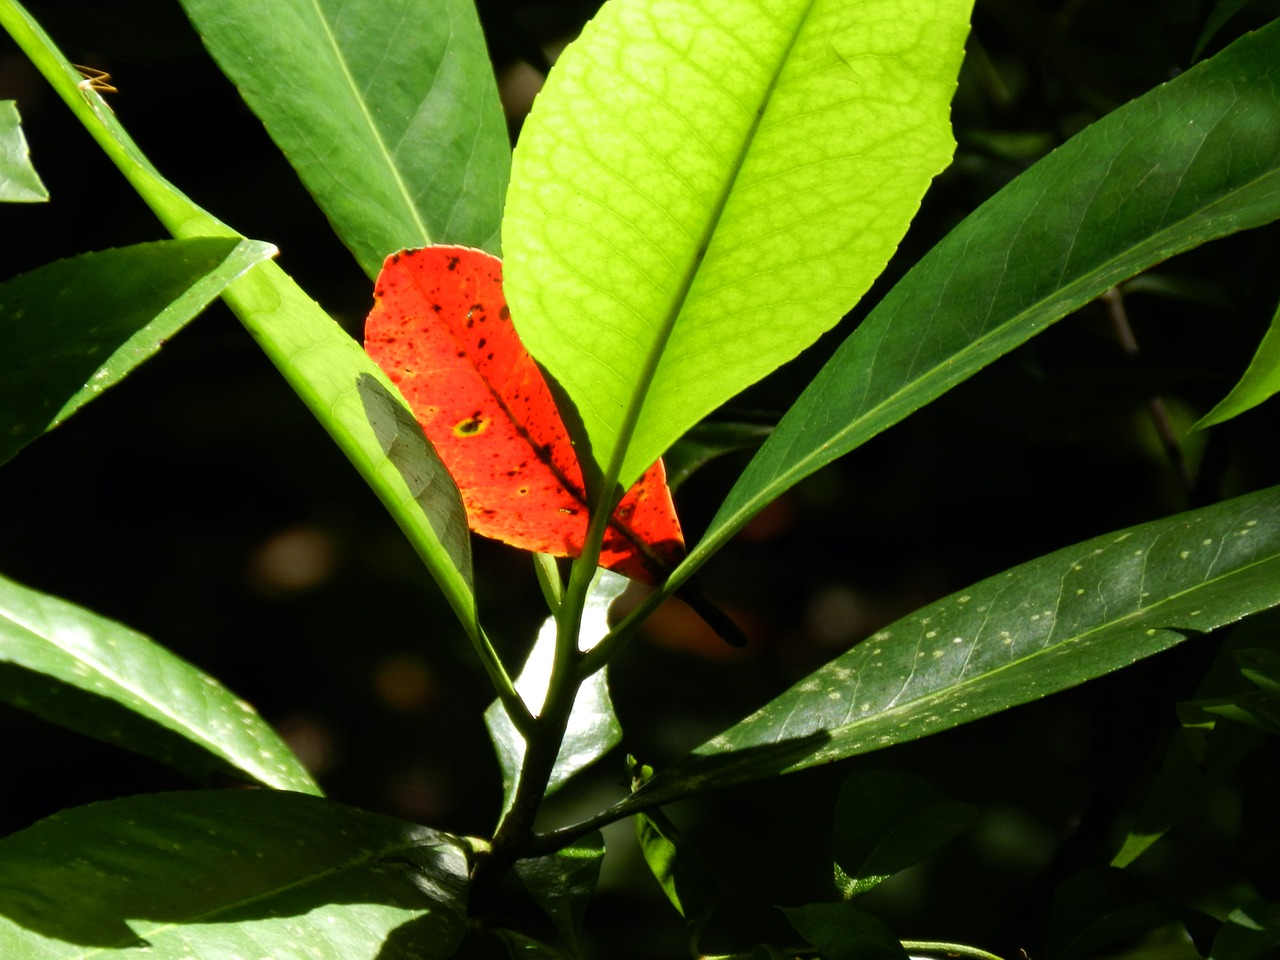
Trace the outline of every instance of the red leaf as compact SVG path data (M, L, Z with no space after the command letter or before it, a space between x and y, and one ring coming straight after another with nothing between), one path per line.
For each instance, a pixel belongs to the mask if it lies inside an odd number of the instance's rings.
M375 305L365 324L365 349L395 382L460 490L472 531L524 549L560 556L578 556L585 540L588 510L580 466L543 375L518 338L502 292L501 261L480 250L454 246L436 246L394 254L386 260L375 286ZM650 584L659 582L684 554L683 540L660 459L635 483L616 508L605 537L599 564Z

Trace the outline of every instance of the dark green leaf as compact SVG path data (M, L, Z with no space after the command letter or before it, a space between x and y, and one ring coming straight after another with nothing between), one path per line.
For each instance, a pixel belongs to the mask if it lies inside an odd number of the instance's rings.
M450 956L464 932L468 864L460 841L450 835L303 795L272 791L206 791L129 798L68 810L0 841L0 956L33 960L65 960L123 948L160 960L224 960L229 957L305 957L312 960L424 960Z
M1255 900L1231 912L1214 942L1210 954L1210 960L1252 960L1261 956L1274 957L1276 949L1280 946L1280 906L1265 901Z
M225 237L162 241L88 254L48 264L0 284L0 463L7 461L29 442L60 423L148 358L251 265L274 254L271 245Z
M321 791L289 748L253 709L213 679L144 636L65 601L34 591L0 576L0 700L80 732L154 758L198 777L217 771L247 778L281 789L317 794Z
M516 874L568 944L574 957L581 955L581 932L588 903L595 890L605 852L603 837L598 831L550 855L517 861L514 868Z
M698 942L702 932L719 902L719 884L710 866L701 855L685 841L676 827L661 810L636 815L636 832L645 861L670 902L685 920L689 928L691 952L697 954Z
M268 16L258 0L181 0L210 51L272 136L368 275L375 276L388 253L441 241L483 247L495 253L510 159L507 129L473 2L466 0L275 0Z
M889 928L877 918L847 903L818 903L783 910L788 920L805 939L819 949L824 960L906 960L907 954L901 943Z
M512 960L568 960L567 955L559 950L518 931L496 927L491 932L505 944Z
M610 700L605 670L600 670L587 679L579 690L547 789L548 794L555 791L575 773L599 759L620 741L622 732ZM494 701L485 712L485 720L502 769L504 789L503 813L507 811L514 798L526 748L524 739L510 719L500 701ZM555 652L556 632L555 617L547 617L515 686L535 716L545 701ZM611 604L628 586L629 580L602 568L592 583L583 612L579 637L579 649L588 650L608 633L608 614Z
M1098 121L1028 170L966 219L913 268L855 330L784 417L729 494L706 533L666 587L669 592L764 507L795 483L875 436L1114 285L1167 258L1221 236L1270 222L1280 216L1280 21L1238 41L1223 52Z
M1158 928L1182 919L1179 911L1157 899L1147 883L1121 870L1110 868L1098 868L1072 877L1059 888L1051 909L1047 939L1048 960L1085 960L1105 953L1107 949L1131 942Z
M1123 667L1201 633L1280 604L1280 486L1216 505L1086 541L1014 568L924 608L872 636L805 679L760 710L657 775L613 810L625 814L709 788L771 776L909 741L1054 693Z
M16 102L4 99L0 104L0 202L38 202L48 200L49 194L30 161L28 146L22 128Z
M867 771L851 775L841 786L835 812L834 851L836 884L841 896L848 899L865 892L899 871L914 864L957 836L971 825L975 812L970 806L948 798L925 780L913 774L890 771Z
M1174 824L1199 809L1209 792L1229 777L1239 764L1259 746L1264 737L1253 728L1232 723L1222 724L1195 705L1200 701L1221 700L1248 692L1250 688L1237 666L1237 652L1261 641L1276 642L1280 620L1274 611L1259 615L1228 632L1223 645L1198 688L1193 702L1178 705L1184 724L1171 741L1124 842L1111 862L1111 866L1125 868L1167 832Z

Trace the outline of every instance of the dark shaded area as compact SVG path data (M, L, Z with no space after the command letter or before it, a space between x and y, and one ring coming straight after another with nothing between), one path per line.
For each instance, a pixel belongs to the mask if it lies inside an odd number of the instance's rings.
M133 376L0 470L0 570L23 583L68 598L156 638L254 703L310 764L332 798L459 833L488 834L499 809L499 774L480 719L489 690L449 609L384 511L226 309L216 305ZM670 762L875 629L926 602L1067 543L1280 482L1280 404L1273 402L1205 435L1187 431L1242 374L1280 299L1276 227L1240 234L1165 263L1125 288L1122 306L1139 350L1126 351L1105 305L1090 305L879 438L795 488L761 516L700 575L707 596L734 616L752 642L734 652L683 606L666 607L610 672L627 751L656 766ZM1052 893L1073 872L1106 863L1119 818L1143 786L1175 725L1174 703L1192 695L1217 646L1209 637L1054 698L886 753L674 805L668 812L725 878L724 902L704 941L710 951L795 939L776 906L830 899L830 817L840 782L850 770L888 766L911 770L979 809L978 825L944 852L886 885L865 902L902 937L970 942L1006 956L1043 956ZM371 287L173 4L49 0L29 7L73 61L111 71L114 110L163 173L229 224L280 246L282 267L354 333L371 303ZM1208 5L980 0L954 113L959 148L868 305L966 213L1045 152L1103 113L1186 69ZM52 193L52 203L2 209L5 277L69 254L163 237L148 211L7 41L0 41L0 96L18 99L36 167ZM1163 896L1212 912L1241 890L1278 897L1276 748L1272 740L1139 865ZM0 831L11 832L66 806L189 784L158 765L2 707ZM620 959L683 955L684 930L635 855L627 823L610 831L601 890L588 915L588 953ZM517 657L545 611L528 559L502 546L475 542L477 581L485 627L508 657ZM590 3L481 4L499 73L575 32ZM726 418L776 418L866 310L863 306L811 351L736 401ZM692 541L746 460L737 453L694 474L677 496ZM552 804L557 823L585 817L622 797L626 775L620 753ZM1188 488L1166 455L1148 409L1161 397L1195 486ZM1247 5L1207 50L1280 13L1274 0ZM476 955L505 956L497 941L475 940ZM532 907L512 896L512 917Z

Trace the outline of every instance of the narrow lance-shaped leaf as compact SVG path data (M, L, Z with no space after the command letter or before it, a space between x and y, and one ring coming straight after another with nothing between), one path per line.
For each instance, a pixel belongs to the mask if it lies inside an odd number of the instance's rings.
M103 392L152 355L245 270L274 253L272 245L230 237L206 237L141 244L57 261L0 283L0 464Z
M1279 21L1236 42L1222 53L1098 121L1012 182L959 225L905 276L847 339L789 411L731 491L699 543L667 586L672 590L762 509L795 483L894 424L1112 286L1169 257L1208 241L1280 218L1280 25Z
M31 162L27 142L22 129L16 102L3 99L0 103L0 201L15 202L39 202L48 200L49 194Z
M320 790L295 755L254 709L206 674L144 636L92 612L0 577L0 700L77 731L151 757L199 778L216 772L253 780L279 789L318 794Z
M448 475L416 428L394 387L354 340L273 262L257 265L223 291L225 300L285 379L329 433L390 512L426 564L478 649L483 649L471 580L470 545L461 501ZM81 76L16 0L0 0L0 25L6 29L166 227L176 236L240 236L194 203L160 175L95 91L81 86Z
M202 791L127 798L65 811L0 841L0 956L25 960L69 960L101 955L145 955L156 960L223 960L230 957L305 957L309 960L440 960L453 954L466 928L467 863L462 842L447 834L311 797L276 791Z
M1085 541L1014 568L924 608L868 638L733 727L658 774L613 810L612 816L714 787L772 776L914 740L1054 693L1123 667L1201 633L1280 604L1280 486L1213 506Z
M445 241L484 247L495 251L510 159L507 128L473 2L463 0L275 0L265 16L259 0L181 0L218 65L236 85L369 276L374 276L390 251Z
M577 556L582 550L588 522L587 496L578 459L545 380L515 332L502 290L502 261L480 250L442 245L389 256L375 288L375 305L365 325L365 349L400 389L459 488L473 531L528 550L555 556ZM658 583L683 556L683 540L660 460L644 474L614 511L600 556L601 565L649 583Z
M1220 402L1196 424L1196 428L1203 428L1224 422L1264 402L1280 391L1280 308L1278 308L1254 356L1242 378L1224 399Z
M510 303L525 344L574 403L585 432L574 439L624 489L678 437L719 404L796 355L849 310L881 271L902 236L931 178L948 164L953 147L947 115L967 29L970 0L659 0L611 0L560 58L521 132L502 230Z

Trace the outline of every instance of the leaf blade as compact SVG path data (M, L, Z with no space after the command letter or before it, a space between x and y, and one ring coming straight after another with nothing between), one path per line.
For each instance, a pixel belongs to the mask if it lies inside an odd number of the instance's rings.
M139 633L75 605L0 577L0 665L0 699L77 731L138 752L198 776L219 772L243 776L274 788L318 795L322 791L279 735L250 706L206 674ZM145 721L145 726L120 715L120 708Z
M580 555L587 535L587 495L578 459L546 381L515 332L503 293L501 260L482 251L465 247L438 245L389 256L375 285L375 304L365 325L365 349L401 391L459 489L473 531L529 551L563 557ZM599 565L652 584L660 581L683 557L683 538L660 461L652 465L616 507L605 534Z
M31 161L16 102L11 100L0 100L0 202L41 202L49 200L49 194Z
M852 306L884 266L933 175L948 163L953 146L946 115L967 28L968 2L848 3L801 0L707 5L613 0L557 62L521 134L504 221L509 291L515 321L530 351L574 402L584 429L574 440L623 488L704 414L808 345Z
M1209 507L1098 537L1030 561L926 607L869 638L803 680L741 722L660 773L612 810L615 814L656 805L698 791L790 772L912 740L1057 692L1155 654L1188 638L1280 604L1280 488L1272 488Z
M205 237L140 244L57 261L0 283L0 368L0 464L12 458L21 448L63 421L156 352L244 271L275 253L271 244L226 237Z
M461 0L425 5L415 0L285 0L266 18L253 0L182 0L214 59L234 82L366 272L373 277L390 251L447 240L496 250L510 152L497 90L472 2Z
M0 952L38 960L64 960L111 948L145 947L162 960L184 956L205 960L234 955L292 955L299 947L316 960L356 960L406 956L444 958L456 946L465 926L466 862L460 841L449 835L316 798L275 791L200 791L129 798L68 810L0 841Z

